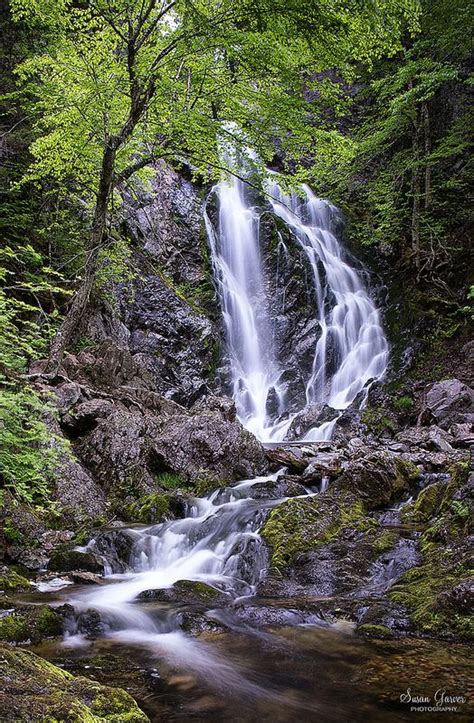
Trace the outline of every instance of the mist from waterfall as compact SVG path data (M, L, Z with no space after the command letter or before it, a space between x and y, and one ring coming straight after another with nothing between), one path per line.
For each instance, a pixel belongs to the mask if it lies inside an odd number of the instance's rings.
M286 195L275 180L274 174L270 174L265 185L271 209L284 223L306 255L311 269L315 303L314 313L319 329L319 336L314 348L312 366L307 371L305 382L306 404L324 403L340 411L349 406L370 380L380 379L385 372L388 358L388 346L377 309L367 290L362 276L350 263L336 234L338 210L326 201L316 197L307 186L303 186L300 194ZM260 210L253 205L247 184L238 177L224 179L215 189L219 206L217 229L206 212L205 219L222 310L232 378L233 395L240 421L263 442L284 440L295 415L287 406L284 360L277 358L276 346L272 335L267 282L262 262L259 228ZM307 440L327 439L332 433L334 422L326 422L306 433ZM274 404L269 404L270 399L277 400L276 413Z

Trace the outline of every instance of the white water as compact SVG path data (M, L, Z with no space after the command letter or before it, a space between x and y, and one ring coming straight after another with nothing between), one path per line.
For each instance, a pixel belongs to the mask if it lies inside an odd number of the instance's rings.
M361 276L346 259L343 248L334 231L337 209L315 196L307 186L302 187L302 198L296 194L285 195L271 175L266 185L273 213L282 219L308 258L316 301L314 312L319 328L319 337L314 349L312 368L307 370L306 384L306 404L323 403L340 410L346 408L364 388L369 381L381 378L387 369L388 347L376 306L370 297ZM223 315L232 376L233 393L240 422L263 442L284 440L294 416L286 407L285 385L281 380L285 371L285 362L276 358L268 310L269 301L260 248L258 212L250 204L245 182L236 177L222 181L216 188L219 204L219 222L217 232L206 215L206 223ZM335 422L327 422L309 431L306 440L326 439L331 436ZM268 413L268 398L275 393L278 400L277 416Z
M180 630L179 610L176 605L151 604L152 610L145 603L139 607L137 597L144 591L170 588L180 580L204 582L213 587L226 597L229 610L239 599L254 595L257 583L264 577L267 560L265 546L258 532L268 510L284 500L254 499L249 495L255 485L274 483L284 470L273 475L243 481L233 487L217 490L207 497L194 499L186 517L139 530L125 531L136 539L129 560L130 572L125 574L108 573L105 578L109 584L85 589L68 600L75 608L76 620L64 642L65 647L87 646L91 643L81 627L81 615L97 610L104 625L103 636L113 642L144 647L173 666L182 667L202 675L216 687L237 686L248 695L262 696L268 694L246 678L244 674L200 641L195 641ZM97 542L93 538L83 550L97 553ZM232 613L228 612L227 623L232 622ZM206 613L212 620L212 610Z

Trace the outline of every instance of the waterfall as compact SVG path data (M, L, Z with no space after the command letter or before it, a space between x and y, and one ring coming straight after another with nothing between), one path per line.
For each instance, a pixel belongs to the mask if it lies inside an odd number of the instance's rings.
M338 210L326 201L317 198L307 186L302 187L301 194L285 195L271 173L267 179L266 186L270 206L275 216L282 220L305 255L311 269L315 300L314 316L319 328L319 336L314 348L312 365L305 373L306 404L327 404L337 410L345 409L366 386L369 381L381 378L386 370L388 347L378 311L366 288L362 275L351 265L336 233ZM218 223L215 229L207 213L205 217L212 258L222 310L232 378L232 389L240 422L262 441L283 441L295 415L287 407L283 380L286 369L285 360L278 358L272 333L269 310L268 285L261 257L258 209L252 203L248 187L241 179L233 177L222 181L215 189L219 205ZM334 422L327 422L309 431L306 438L310 440L326 438L332 433ZM278 405L268 403L276 398Z

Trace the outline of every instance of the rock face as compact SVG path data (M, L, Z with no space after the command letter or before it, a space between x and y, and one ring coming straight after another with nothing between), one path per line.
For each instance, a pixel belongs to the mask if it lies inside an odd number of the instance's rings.
M456 379L449 379L434 384L428 392L426 396L426 405L422 415L425 419L431 417L443 429L447 430L455 423L474 423L474 391L465 384Z

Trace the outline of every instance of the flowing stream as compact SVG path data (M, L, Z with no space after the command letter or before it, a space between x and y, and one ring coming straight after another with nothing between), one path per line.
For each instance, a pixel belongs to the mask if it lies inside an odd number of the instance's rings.
M366 386L369 381L381 378L386 370L388 347L378 311L365 286L362 275L352 267L336 234L337 209L327 202L316 197L307 186L303 186L301 195L285 195L271 174L266 183L269 201L274 214L282 220L306 255L311 271L316 302L314 312L319 328L319 337L314 347L311 368L306 369L306 404L325 403L337 410L345 409ZM206 213L206 224L222 309L232 376L233 393L240 421L263 442L284 440L295 414L289 413L284 378L286 369L285 360L277 358L269 309L270 303L260 247L259 221L260 211L250 203L248 188L242 179L235 177L220 183L215 190L220 204L217 230ZM335 423L328 422L309 430L307 440L328 439ZM269 397L275 394L278 400L277 413L269 413Z
M233 613L235 607L255 594L257 583L263 579L267 565L267 552L259 531L267 512L273 507L281 503L283 499L255 498L252 493L262 485L268 489L285 470L281 470L273 475L243 481L232 487L217 490L206 497L192 499L186 517L138 530L133 528L123 531L134 542L126 560L128 571L117 574L104 556L107 584L91 589L86 587L67 599L76 611L63 645L72 649L90 645L91 613L93 623L97 626L97 613L101 621L93 632L110 641L144 648L172 664L211 679L213 686L222 689L232 686L248 696L263 697L275 695L245 677L236 666L214 652L201 641L196 641L182 631L183 613L180 605L164 605L159 591L170 589L180 581L204 583L214 589L217 597L212 597L200 613L207 620L224 623L228 629L249 630ZM79 551L96 553L100 558L103 551L95 538ZM307 495L317 494L317 490L308 489Z

